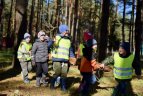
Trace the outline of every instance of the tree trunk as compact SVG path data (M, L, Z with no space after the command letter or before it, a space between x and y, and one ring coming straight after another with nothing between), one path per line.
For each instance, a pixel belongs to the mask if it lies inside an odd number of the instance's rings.
M77 27L78 21L77 23L78 17L78 8L79 0L75 0L75 5L74 18L74 23L73 28L74 26L73 35L73 43L75 43L75 39L77 38Z
M126 0L124 0L124 5L123 14L122 27L122 41L125 41L125 35L124 31L125 19L126 6Z
M134 27L134 14L135 4L135 0L132 0L132 10L130 24L130 30L129 37L129 41L131 45L130 47L132 48L130 48L133 53L133 43L134 37L133 39Z
M31 12L29 20L29 32L32 36L32 27L34 15L34 10L35 4L35 0L32 0Z
M109 37L109 44L108 49L109 47L109 53L111 53L111 55L113 50L118 50L114 47L119 45L115 45L116 39L115 40L116 37L115 32L117 19L118 17L117 18L118 14L117 16L118 12L118 0L116 0L116 4L115 7L116 5L115 9L116 7L115 12L116 12L114 18L110 18L113 19L110 21L114 24L109 25L111 26ZM113 20L113 21L112 22L112 20Z
M70 8L69 8L69 15L68 16L70 17L68 18L68 26L69 26L69 31L71 34L74 35L71 33L71 25L72 23L71 23L71 18L72 18L72 8L73 8L72 0L69 0L69 5L70 5ZM72 21L73 22L73 21Z
M0 0L0 25L1 23L1 19L2 17L1 18L3 10L4 6L4 0Z
M60 17L61 13L60 15L61 11L61 0L57 0L56 5L56 14L55 25L58 29L58 27L60 23Z
M47 19L48 25L50 23L50 19L51 11L49 10L50 0L48 0L47 3L48 3L47 8Z
M101 30L99 34L100 34L99 37L100 35L99 40L99 45L98 50L99 48L99 54L98 52L99 56L99 61L100 61L104 60L106 56L107 44L108 29L108 25L109 13L110 0L103 0L102 14L102 18L100 19L102 19L101 24Z
M18 64L17 55L17 51L20 43L23 38L24 34L27 30L27 14L26 10L27 12L26 8L27 10L28 0L16 0L16 15L15 20L16 18L16 22L15 27L16 25L15 32L15 41L14 46L15 50L14 48L15 54L15 61L14 65L15 63L14 67L17 67L18 66L17 62Z
M141 13L141 9L143 5L143 1L141 0L137 0L137 4L136 15L135 28L135 57L138 62L137 64L136 62L136 66L138 66L138 71L142 72L141 71L140 59L140 55L141 41L141 35L143 30L142 29Z
M10 31L11 27L11 21L12 13L13 9L12 11L13 5L13 0L11 0L11 1L10 14L8 21L8 27L7 31L8 37L9 37L11 30Z
M11 37L12 32L11 28L12 30L11 25L11 20L12 22L11 18L12 20L13 8L14 4L14 0L11 0L10 14L8 21L8 25L7 34L7 44L6 44L8 48L12 47L13 45L13 37Z
M40 29L40 10L41 12L40 7L40 1L42 0L37 0L37 18L36 27L36 31L37 33Z
M40 4L41 9L40 7L41 10L40 19L41 17L40 27L43 31L43 21L44 23L43 19L44 20L43 7L43 0L40 0L41 3Z
M66 0L66 5L65 9L66 7L65 12L65 18L66 16L65 24L68 25L68 14L69 10L68 12L69 8L68 3L70 1Z

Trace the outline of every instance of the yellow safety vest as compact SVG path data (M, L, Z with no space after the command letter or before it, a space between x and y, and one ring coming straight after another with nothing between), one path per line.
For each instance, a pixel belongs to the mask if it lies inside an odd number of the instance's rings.
M54 58L61 58L67 60L69 60L69 49L71 45L71 43L69 39L65 39L59 36L56 36L55 48L53 49L52 56Z
M28 52L32 49L32 44L30 43L26 43L26 41L22 41L20 44L19 49L18 47L17 58L21 59L25 59L23 60L27 61L31 60L31 56ZM23 44L25 46L26 52L23 53L22 46Z
M80 56L83 56L83 50L82 52L83 48L84 48L86 47L82 44L79 45L80 51Z
M129 57L125 58L122 58L118 55L120 54L116 52L114 55L114 77L118 79L131 79L132 77L133 71L132 64L134 59L134 55L132 53Z

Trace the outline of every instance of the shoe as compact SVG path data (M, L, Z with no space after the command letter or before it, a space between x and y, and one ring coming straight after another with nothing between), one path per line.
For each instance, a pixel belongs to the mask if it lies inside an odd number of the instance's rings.
M40 87L41 83L40 85L40 80L41 78L40 77L36 77L36 87Z
M60 81L61 77L60 76L58 77L57 78L55 82L54 87L58 87L60 85Z
M27 84L31 82L27 79L25 79L24 82L25 83Z
M24 79L23 73L21 71L21 78Z
M43 84L43 79L40 79L40 84Z
M61 78L60 82L61 80L61 89L62 91L66 91L66 84L65 79L67 78Z
M37 88L41 86L36 84L35 87L37 87Z

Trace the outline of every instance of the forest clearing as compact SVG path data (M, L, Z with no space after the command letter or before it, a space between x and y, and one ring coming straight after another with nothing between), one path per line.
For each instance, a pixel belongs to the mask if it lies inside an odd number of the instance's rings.
M86 93L90 96L143 96L143 22L143 0L0 0L0 96L87 96ZM105 71L106 68L109 62L109 66L114 70L109 70L108 72L104 72L103 76L94 84L92 86L88 81L96 81L96 75L91 73L101 69ZM55 88L54 84L59 76L61 77L59 86ZM81 66L78 68L76 60L81 60ZM69 62L71 57L74 62ZM33 66L35 68L29 73ZM47 62L48 60L51 60L48 65ZM48 87L46 81L48 77ZM40 84L42 79L44 84ZM101 62L107 59L107 62ZM68 71L69 65L71 64L70 68ZM131 71L134 67L135 71ZM108 57L113 57L109 59Z
M59 87L55 90L51 90L48 85L48 87L41 86L43 87L37 88L35 86L35 73L30 73L29 75L31 80L30 84L27 84L23 83L20 73L16 72L16 70L14 71L10 71L10 73L6 73L2 75L0 75L0 78L3 78L3 80L0 80L0 96L80 96L78 89L81 78L79 71L77 67L78 66L71 66L69 72L67 82L68 89L67 92L62 92ZM105 72L103 77L98 81L99 83L98 85L94 86L94 88L91 92L91 96L111 96L113 92L113 88L115 87L116 83L115 78L114 80L112 71L110 72ZM135 95L133 96L143 96L143 77L142 75L142 79L137 79L135 76L131 82L132 88ZM13 77L9 77L10 74ZM52 74L52 71L49 72Z

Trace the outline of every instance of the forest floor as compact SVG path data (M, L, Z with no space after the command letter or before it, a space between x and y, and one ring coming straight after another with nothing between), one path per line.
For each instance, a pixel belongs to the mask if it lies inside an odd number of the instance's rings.
M77 67L78 66L71 66L68 74L67 85L68 90L66 92L62 92L59 87L54 90L50 90L49 86L47 87L42 86L38 88L34 86L36 81L35 78L35 72L30 72L29 77L31 81L29 84L24 84L21 77L20 70L19 68L18 70L12 69L8 70L0 74L0 96L80 96L78 92L78 88L81 78L79 71ZM103 77L97 82L100 83L92 88L91 92L91 96L111 96L113 92L113 90L116 84L116 82L113 77L112 71L110 72L105 72ZM143 75L141 79L137 79L135 76L131 82L132 90L135 95L133 96L143 96ZM51 76L53 72L51 69L51 64L49 67L49 73Z
M60 87L58 87L54 90L50 90L49 86L47 87L42 86L39 88L35 87L36 80L35 73L34 71L29 73L30 83L28 84L23 83L21 75L21 68L15 69L11 69L10 67L5 67L11 63L12 59L11 57L14 55L12 55L13 51L9 50L5 50L7 51L0 51L0 96L80 96L79 91L78 93L78 88L81 80L81 76L77 66L71 66L69 70L67 81L67 90L66 92L62 92L60 89ZM114 78L113 76L113 72L111 71L109 72L105 72L102 78L99 79L98 83L92 86L91 91L90 89L91 96L111 96L113 92L113 90L117 83ZM132 96L143 96L143 74L141 79L138 79L134 76L131 82L132 92L135 94ZM50 77L53 73L52 68L52 64L49 64L49 71ZM143 62L142 63L143 65Z

